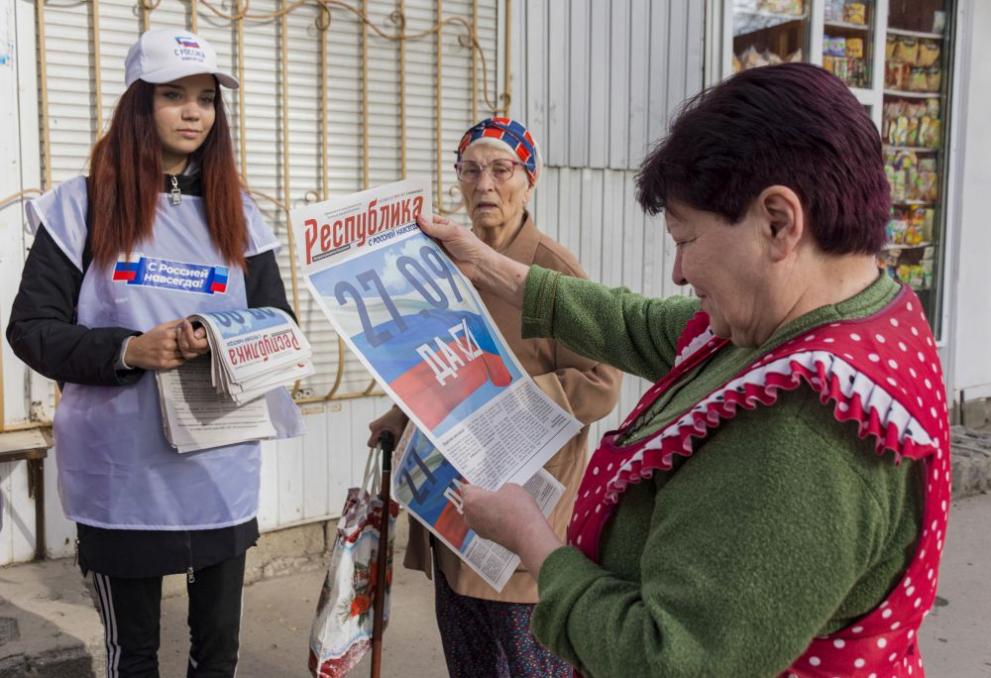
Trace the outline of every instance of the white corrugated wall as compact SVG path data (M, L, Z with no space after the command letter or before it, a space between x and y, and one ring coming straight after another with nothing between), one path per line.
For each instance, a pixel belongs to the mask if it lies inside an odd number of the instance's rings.
M660 218L646 218L634 200L634 177L648 148L661 137L682 102L703 88L704 3L699 0L532 0L514 4L512 52L513 94L512 115L526 121L541 145L546 168L534 193L533 209L538 227L576 254L591 279L656 296L680 293L671 280L672 251ZM617 408L592 433L617 427L622 416L634 406L647 385L641 380L626 376Z

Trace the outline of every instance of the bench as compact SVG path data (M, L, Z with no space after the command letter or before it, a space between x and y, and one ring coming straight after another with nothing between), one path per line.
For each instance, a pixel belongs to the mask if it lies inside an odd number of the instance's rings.
M35 539L35 560L43 560L46 555L45 522L44 461L52 444L50 429L30 429L0 432L0 463L28 461L28 495L34 499L36 513L35 524L36 528Z

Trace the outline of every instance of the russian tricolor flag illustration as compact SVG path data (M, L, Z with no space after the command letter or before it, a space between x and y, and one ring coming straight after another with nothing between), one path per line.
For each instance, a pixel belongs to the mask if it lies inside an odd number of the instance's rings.
M353 336L353 341L365 354L370 356L378 371L400 398L409 404L424 425L433 431L460 406L472 399L472 395L488 387L496 389L508 386L514 380L514 375L500 353L499 346L486 328L485 322L478 314L424 309L418 312L402 315L406 330L401 333L391 321L379 327L378 332L386 331L391 335L387 342L377 347L371 346L363 333ZM425 337L441 337L449 349L463 359L456 372L440 383L431 368L417 352L417 347ZM462 354L461 341L450 336L450 328L460 326L463 321L467 323L481 353L475 360L469 360Z
M414 507L419 514L431 523L451 546L463 552L466 545L470 543L469 530L462 515L443 493L430 491L425 485L436 487L451 487L455 482L466 483L465 479L450 463L434 450L433 446L421 432L417 431L413 437L414 453L419 457L420 463L429 468L429 472L425 472L412 457L407 457L405 466L399 470L400 477L404 479L399 494L403 502ZM472 539L475 533L470 533Z
M211 278L209 285L209 293L225 293L227 289L228 279L228 269L225 267L213 267Z
M133 281L137 278L141 264L140 258L138 261L118 261L115 265L112 278L115 281L120 281L129 282Z

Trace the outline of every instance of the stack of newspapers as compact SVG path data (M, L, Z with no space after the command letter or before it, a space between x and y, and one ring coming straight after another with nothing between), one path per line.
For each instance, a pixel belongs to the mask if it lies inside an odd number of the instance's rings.
M223 311L191 316L190 320L206 328L212 359L211 381L218 394L229 397L239 404L247 403L276 388L313 374L311 346L297 325L286 312L273 308L253 308L234 311Z
M205 328L210 350L210 354L185 363L178 369L159 371L156 375L162 409L164 432L169 443L182 453L275 436L265 394L313 374L311 347L293 319L283 311L275 308L253 308L206 313L190 316L188 320Z

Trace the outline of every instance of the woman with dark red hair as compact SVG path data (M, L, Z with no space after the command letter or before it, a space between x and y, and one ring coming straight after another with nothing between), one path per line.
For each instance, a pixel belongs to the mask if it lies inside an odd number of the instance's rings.
M917 297L879 270L876 257L884 242L889 203L879 135L862 106L839 79L812 65L788 64L745 71L689 101L666 137L644 161L638 180L638 200L649 214L662 211L676 251L672 272L675 283L692 286L695 296L653 300L507 259L442 218L420 225L444 245L478 286L521 310L524 337L551 337L577 352L656 382L618 430L606 434L583 476L564 545L524 490L511 484L494 493L467 486L462 495L468 526L519 554L540 587L532 628L537 639L588 677L681 676L922 676L917 630L934 600L950 495L948 412L938 353Z
M106 636L108 676L156 676L162 575L186 574L191 635L188 676L234 676L237 663L245 551L256 542L261 445L255 441L180 456L164 437L154 371L172 369L209 352L204 330L185 320L191 313L274 306L291 313L275 258L278 241L240 185L219 86L238 87L237 80L218 70L214 51L205 40L182 30L162 29L145 32L126 55L126 90L117 104L109 131L92 149L89 176L70 179L28 205L28 217L35 236L6 334L16 354L29 366L64 385L54 424L60 495L66 515L78 524L77 554L84 574L91 573ZM302 422L286 391L266 395L277 431L298 435Z

